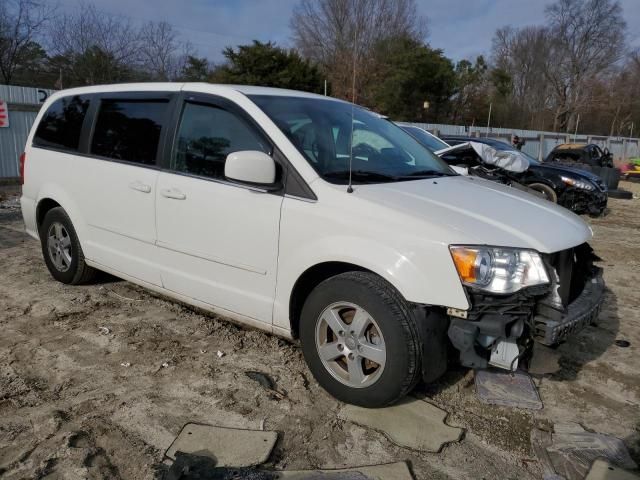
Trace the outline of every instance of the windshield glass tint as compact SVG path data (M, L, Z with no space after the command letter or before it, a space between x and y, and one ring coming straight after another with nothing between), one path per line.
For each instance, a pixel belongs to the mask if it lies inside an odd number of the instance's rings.
M362 108L334 100L311 98L254 95L250 97L274 122L291 141L320 175L330 182L347 184L350 159L352 154L353 183L375 183L416 179L455 174L444 162L416 141L413 137L391 122Z
M436 137L428 133L420 128L411 126L401 126L401 128L409 133L424 146L432 151L436 151L444 149L449 148L449 145L444 142Z

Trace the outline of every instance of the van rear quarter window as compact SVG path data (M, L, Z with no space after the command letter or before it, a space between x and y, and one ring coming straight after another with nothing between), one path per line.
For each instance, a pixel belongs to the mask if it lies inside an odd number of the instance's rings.
M91 153L99 156L136 163L151 165L155 163L162 123L169 104L167 100L102 100L98 115L91 146Z
M79 144L81 131L84 119L89 108L90 100L88 96L80 96L76 95L59 99L52 103L42 118L37 128L34 138L34 145L72 151L77 151Z

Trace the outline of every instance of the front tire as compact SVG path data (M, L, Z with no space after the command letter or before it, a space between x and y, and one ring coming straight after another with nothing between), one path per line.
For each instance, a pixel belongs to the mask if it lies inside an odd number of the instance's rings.
M402 398L413 388L420 378L422 354L416 323L408 304L394 288L381 278L369 272L347 272L325 280L312 291L303 307L300 323L300 335L304 357L312 373L320 385L334 397L344 402L371 408L388 406Z
M537 192L542 194L546 200L550 201L553 203L557 203L558 199L556 192L549 186L545 184L541 183L534 183L527 185L527 187Z
M39 232L44 259L50 273L57 280L66 284L80 284L88 282L95 277L96 270L86 264L77 234L69 217L63 208L57 206L47 212L40 227Z

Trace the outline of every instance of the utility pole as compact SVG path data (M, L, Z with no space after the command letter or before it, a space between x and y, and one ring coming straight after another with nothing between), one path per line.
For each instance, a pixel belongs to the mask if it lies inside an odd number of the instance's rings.
M486 137L488 137L489 133L491 117L492 109L492 103L490 103L488 118L487 125Z

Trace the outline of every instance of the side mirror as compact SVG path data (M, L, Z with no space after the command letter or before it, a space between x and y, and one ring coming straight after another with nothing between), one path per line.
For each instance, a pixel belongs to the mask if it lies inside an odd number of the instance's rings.
M276 164L272 157L260 151L237 151L229 154L226 159L224 170L225 177L230 180L249 184L257 186L272 186L276 180Z

